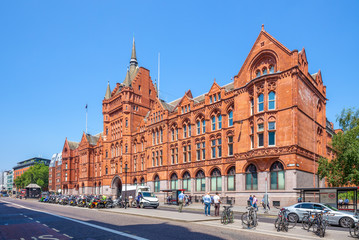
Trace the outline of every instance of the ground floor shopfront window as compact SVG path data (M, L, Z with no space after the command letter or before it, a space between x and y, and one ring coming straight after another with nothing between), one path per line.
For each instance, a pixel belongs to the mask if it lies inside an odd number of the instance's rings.
M216 191L222 191L222 177L220 171L218 169L214 169L211 174L211 191L215 192Z
M280 162L276 161L278 162L273 163L270 170L270 178L271 184L270 186L272 190L284 190L285 188L285 174L283 166Z
M258 181L257 170L255 165L252 164L247 167L245 175L246 177L246 190L258 190Z
M191 189L191 183L190 174L187 172L185 172L183 176L182 184L183 186L181 187L187 191L190 191Z
M205 190L205 176L203 172L204 171L198 171L196 175L196 191L199 192L204 192Z

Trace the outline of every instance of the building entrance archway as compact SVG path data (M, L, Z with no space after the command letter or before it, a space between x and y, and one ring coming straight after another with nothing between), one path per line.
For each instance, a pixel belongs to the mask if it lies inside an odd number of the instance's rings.
M121 196L122 190L122 182L120 177L116 175L112 180L111 185L112 191L112 195L116 196L116 198L119 198Z

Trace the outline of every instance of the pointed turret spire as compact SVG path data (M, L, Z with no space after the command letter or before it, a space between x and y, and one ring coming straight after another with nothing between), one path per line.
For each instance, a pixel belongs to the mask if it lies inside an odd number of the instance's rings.
M105 99L110 99L111 97L111 91L109 81L107 87L107 88L105 96Z
M125 79L123 83L126 87L129 87L131 84L130 73L128 69L127 72Z
M135 42L135 38L133 36L133 42L132 51L130 63L130 70L131 72L136 68L138 64L136 54Z

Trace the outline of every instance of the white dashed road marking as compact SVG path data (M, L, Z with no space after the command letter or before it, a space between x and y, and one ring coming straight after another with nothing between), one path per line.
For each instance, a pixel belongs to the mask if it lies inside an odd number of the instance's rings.
M85 222L75 219L58 215L44 211L34 209L20 205L15 203L9 202L2 200L0 200L2 202L3 202L17 206L22 207L20 208L28 209L33 211L40 212L50 215L67 220L71 221L88 226L102 230L108 232L119 235L125 237L137 240L148 240L148 239L130 234L123 232L100 226L93 224ZM48 225L42 224L46 226Z

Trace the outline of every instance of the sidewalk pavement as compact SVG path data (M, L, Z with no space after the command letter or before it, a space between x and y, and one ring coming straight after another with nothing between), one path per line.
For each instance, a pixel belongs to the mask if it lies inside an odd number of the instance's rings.
M266 213L265 210L261 207L259 207L257 214L260 215L277 216L279 211L280 210L273 207L269 210ZM184 211L186 210L203 211L204 213L204 205L199 203L193 203L188 206L184 206ZM233 208L232 208L235 213L242 213L247 211L246 206L243 206L233 205ZM178 209L178 206L176 205L172 205L162 204L158 207L161 208L171 208ZM223 208L223 206L230 206L227 204L223 204L219 205L221 206L220 212L222 212ZM213 210L214 212L214 206L211 206L211 211Z
M116 208L112 209L99 209L99 211L109 212L117 214L124 214L168 220L172 221L185 222L194 224L198 224L224 229L228 229L241 232L251 232L254 234L258 234L263 235L262 239L269 235L286 239L298 239L302 240L315 239L321 239L311 231L307 231L303 229L299 222L295 228L291 229L287 232L278 232L275 228L273 223L260 222L256 228L252 229L248 229L242 226L241 220L234 219L234 223L226 225L221 224L220 217L206 216L201 214L193 213L188 213L185 209L182 213L171 211L161 210L160 208L156 209L148 208L144 209L136 208ZM348 231L340 231L331 229L326 231L325 239L336 240L341 239L339 240L352 239Z

